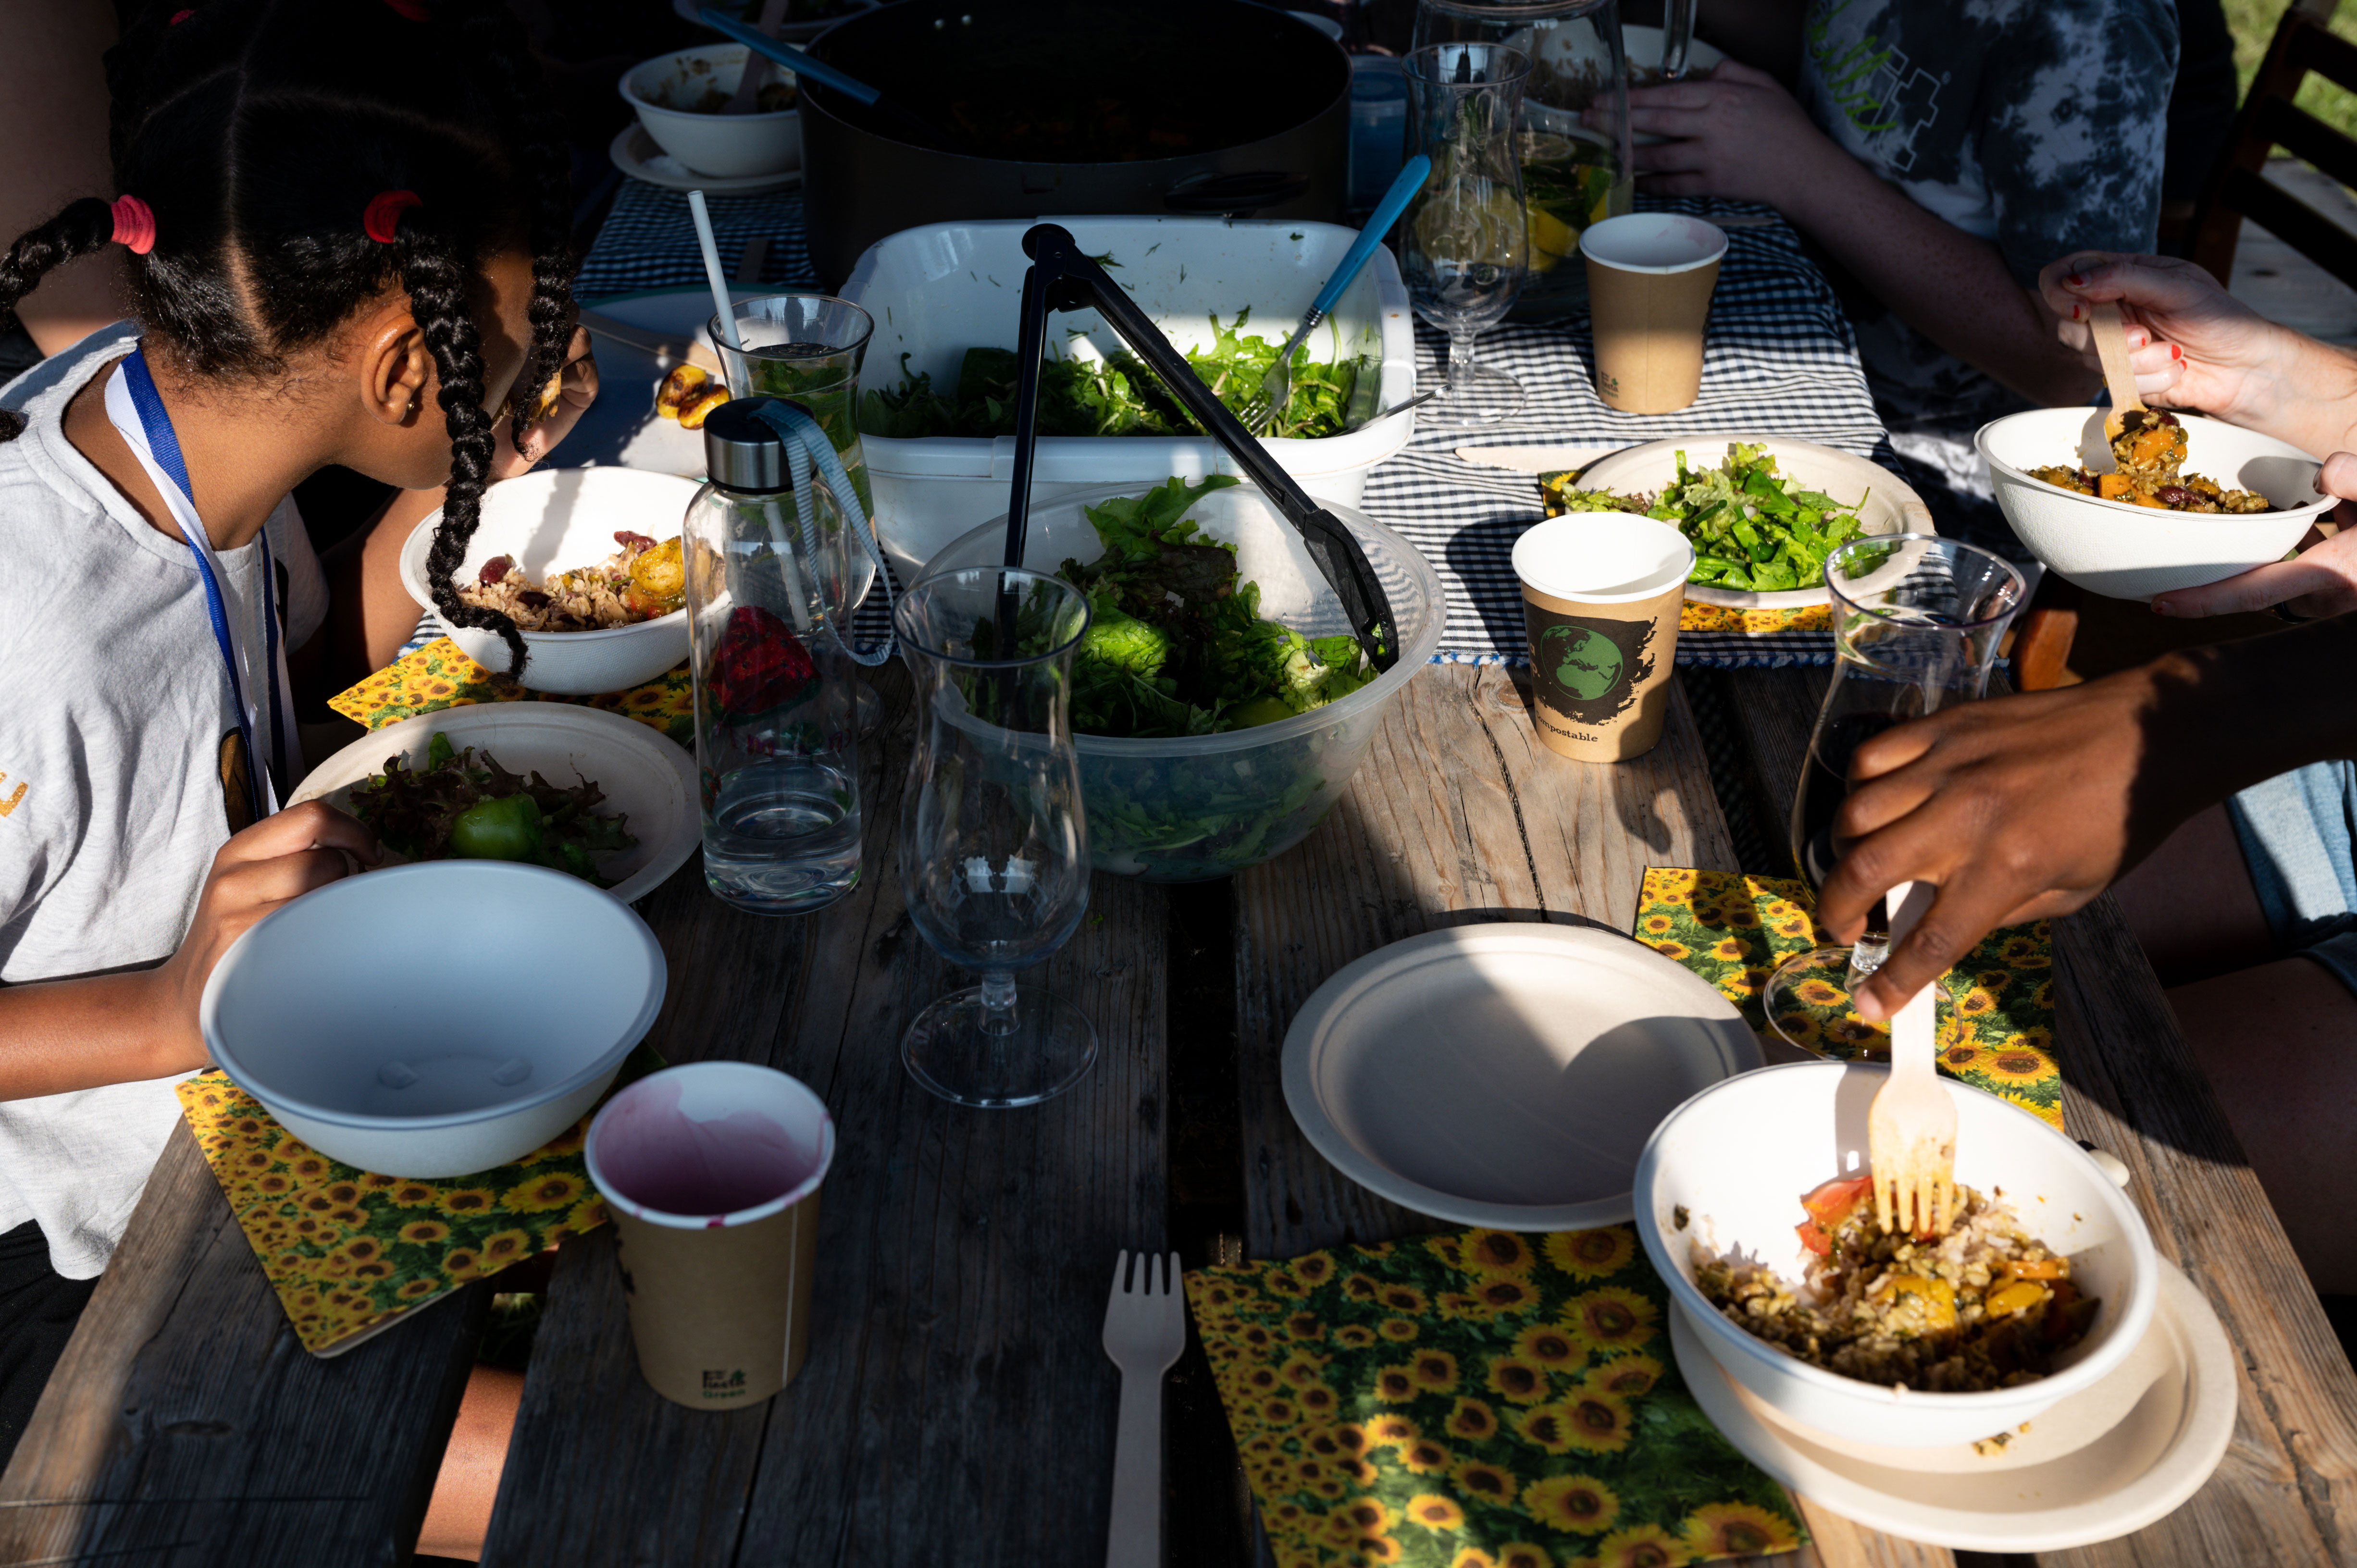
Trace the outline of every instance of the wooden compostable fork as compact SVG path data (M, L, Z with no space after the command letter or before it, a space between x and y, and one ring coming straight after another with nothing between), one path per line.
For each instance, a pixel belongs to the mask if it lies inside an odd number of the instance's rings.
M1879 1224L1885 1232L1944 1235L1952 1223L1954 1192L1953 1170L1957 1117L1953 1101L1936 1077L1934 1043L1935 999L1939 983L1935 980L1920 990L1892 1018L1889 1075L1871 1103L1868 1123L1868 1157ZM1891 889L1888 897L1894 951L1921 920L1937 891L1932 884L1918 881Z
M1157 1290L1154 1254L1138 1253L1135 1288L1130 1284L1130 1253L1125 1250L1118 1256L1103 1330L1103 1348L1123 1373L1106 1563L1108 1568L1158 1568L1161 1562L1161 1386L1164 1376L1183 1350L1186 1336L1185 1309L1178 1287L1178 1258L1174 1252L1163 1259Z

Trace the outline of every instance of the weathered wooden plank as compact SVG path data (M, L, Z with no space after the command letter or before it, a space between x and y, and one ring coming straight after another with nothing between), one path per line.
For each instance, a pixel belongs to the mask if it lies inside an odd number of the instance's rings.
M1297 849L1236 879L1240 1069L1247 1168L1247 1251L1254 1257L1281 1257L1328 1245L1428 1231L1435 1224L1378 1198L1334 1171L1301 1137L1284 1104L1278 1063L1286 1027L1301 1004L1335 970L1383 945L1442 926L1499 919L1587 921L1627 931L1646 864L1727 866L1732 861L1689 714L1680 698L1655 751L1623 765L1587 765L1562 759L1537 744L1515 682L1501 668L1437 665L1410 684L1386 717L1355 780L1330 817Z
M2280 1563L2357 1561L2357 1513L2351 1488L2357 1454L2357 1380L2181 1034L2164 993L2109 897L2055 924L2059 1011L2057 1047L2065 1074L2064 1116L2073 1133L2113 1151L2130 1165L2134 1196L2163 1252L2182 1265L2211 1299L2236 1348L2244 1385L2233 1446L2212 1481L2171 1518L2116 1542L2039 1556L2039 1563L2092 1568L2186 1563ZM1825 674L1821 671L1740 671L1730 680L1760 771L1781 811L1789 806Z
M407 1561L457 1411L489 1298L479 1286L457 1293L334 1359L305 1353L185 1124L175 1131L0 1486L0 1563L124 1562L165 1568L248 1568L265 1563L393 1564Z
M650 914L675 951L674 1006L658 1026L657 1046L675 1060L706 1054L770 1062L809 1081L836 1115L839 1154L823 1198L812 1358L794 1387L762 1409L716 1417L667 1405L638 1380L618 1278L603 1249L568 1249L531 1368L487 1563L863 1562L1038 1563L1103 1534L1118 1378L1098 1342L1115 1251L1162 1246L1165 1227L1163 899L1157 889L1100 876L1082 931L1035 975L1087 1010L1100 1033L1101 1059L1080 1088L1041 1108L985 1113L946 1105L907 1078L898 1040L916 1009L965 979L936 958L904 917L892 843L908 740L890 724L862 780L866 813L862 887L837 907L801 920L763 922L729 913L699 893ZM897 708L907 693L896 672L878 682Z

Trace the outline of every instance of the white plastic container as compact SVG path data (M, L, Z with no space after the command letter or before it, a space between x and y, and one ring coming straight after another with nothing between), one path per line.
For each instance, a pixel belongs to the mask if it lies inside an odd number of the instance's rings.
M1889 1074L1884 1064L1822 1061L1775 1066L1724 1080L1694 1096L1657 1127L1637 1167L1633 1205L1637 1230L1649 1258L1669 1286L1672 1303L1725 1371L1764 1402L1804 1426L1850 1442L1901 1449L1967 1444L2010 1431L2100 1381L2124 1361L2151 1326L2159 1281L2151 1237L2135 1207L2083 1149L2031 1113L1975 1087L1942 1079L1958 1112L1954 1179L1985 1194L2000 1192L2029 1235L2072 1260L2072 1279L2101 1304L2085 1338L2060 1355L2051 1375L2014 1387L1966 1393L1910 1391L1866 1383L1807 1363L1738 1326L1709 1305L1695 1283L1695 1246L1741 1252L1797 1281L1808 1258L1796 1234L1803 1196L1825 1180L1864 1169L1868 1108Z
M211 1058L295 1135L330 1157L379 1175L422 1178L457 1176L509 1164L545 1144L590 1109L652 1023L664 996L668 969L659 942L635 911L585 881L535 865L454 859L399 866L339 879L284 906L243 933L213 969L200 999L199 1021Z
M1211 342L1211 316L1228 325L1248 306L1251 328L1274 343L1285 339L1356 236L1349 228L1302 221L1233 221L1194 218L1057 218L1092 255L1113 257L1113 274L1182 351ZM1019 244L1031 221L996 220L933 224L889 236L865 252L841 292L877 322L862 371L862 391L896 387L907 373L930 372L937 390L952 388L968 348L1016 346L1022 281L1028 263ZM936 437L904 439L863 435L880 538L904 581L955 538L1007 510L1014 438ZM1315 361L1356 357L1381 368L1361 377L1351 416L1360 421L1414 396L1415 341L1408 296L1391 252L1380 248L1307 346ZM1223 449L1210 437L1043 437L1038 442L1032 502L1035 509L1082 489L1237 471ZM1356 506L1369 471L1408 444L1415 423L1411 410L1323 439L1270 439L1265 446L1286 471L1318 499ZM1077 329L1107 356L1123 343L1093 310L1051 315L1048 340L1060 349Z

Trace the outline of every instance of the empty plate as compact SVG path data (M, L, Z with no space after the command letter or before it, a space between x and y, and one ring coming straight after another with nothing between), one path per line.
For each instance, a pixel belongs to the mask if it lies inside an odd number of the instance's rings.
M1289 1109L1312 1145L1348 1176L1400 1206L1445 1220L1528 1231L1585 1228L1630 1220L1635 1165L1653 1128L1671 1110L1706 1086L1762 1064L1758 1041L1736 1010L1706 981L1630 939L1596 929L1534 923L1490 923L1438 930L1379 950L1338 972L1310 997L1292 1022L1283 1049L1283 1082Z

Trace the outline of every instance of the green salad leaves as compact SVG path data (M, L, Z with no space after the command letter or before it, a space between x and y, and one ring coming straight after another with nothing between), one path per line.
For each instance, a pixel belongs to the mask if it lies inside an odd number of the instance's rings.
M1761 445L1731 443L1727 457L1713 468L1689 469L1684 451L1677 452L1677 478L1655 499L1577 489L1574 473L1541 474L1540 482L1549 517L1577 511L1625 510L1676 524L1693 543L1697 556L1688 582L1745 591L1780 591L1823 586L1825 561L1833 550L1862 535L1858 514L1866 497L1848 504L1820 492L1799 489L1777 473L1776 461Z
M1105 359L1076 338L1072 350L1043 363L1038 430L1041 435L1145 435L1204 434L1146 365L1124 349ZM992 436L1014 435L1020 360L1012 349L975 347L963 355L956 385L947 395L934 388L930 372L909 374L905 354L899 387L867 391L861 412L862 433L887 437ZM1323 437L1343 433L1359 371L1358 362L1310 363L1306 347L1297 350L1289 397L1265 434L1273 436ZM1241 412L1275 361L1283 342L1242 334L1251 314L1248 307L1227 328L1211 317L1214 344L1186 354L1197 374L1232 412Z
M386 845L412 860L475 858L524 861L568 873L602 888L612 885L597 872L597 856L636 845L623 814L599 811L606 800L597 784L586 780L570 787L552 785L536 771L523 777L505 770L487 751L478 757L474 747L454 748L447 734L436 732L430 740L426 768L414 771L397 756L386 759L385 771L351 789L350 809Z
M1374 680L1376 672L1350 634L1309 639L1259 614L1260 587L1239 580L1234 546L1205 539L1186 513L1201 496L1239 482L1231 476L1211 476L1193 485L1175 477L1144 496L1115 498L1086 510L1104 553L1087 566L1068 558L1056 574L1088 595L1092 618L1075 661L1071 710L1074 733L1124 738L1206 735L1272 723L1329 703ZM1017 643L1031 651L1047 647L1049 629L1027 617L1017 621Z

